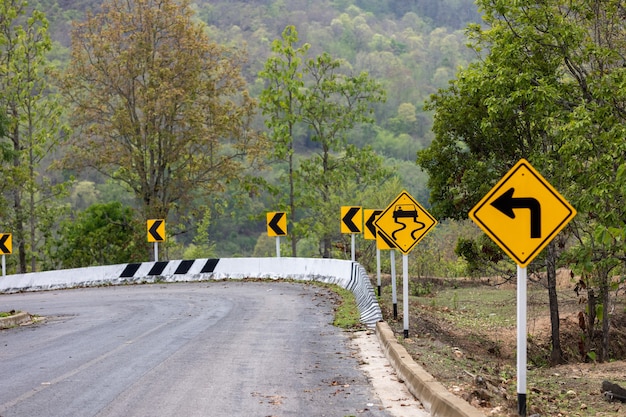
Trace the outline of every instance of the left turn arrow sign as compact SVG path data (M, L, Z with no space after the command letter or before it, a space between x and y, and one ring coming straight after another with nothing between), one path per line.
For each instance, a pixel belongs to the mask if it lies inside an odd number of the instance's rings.
M357 234L362 232L363 214L362 207L341 206L341 233Z
M12 252L12 234L8 233L3 233L5 234L0 234L0 254L4 255L5 254L11 254Z
M287 218L285 212L267 212L267 230L268 236L272 237L279 236L283 236L287 235Z
M148 242L165 242L165 220L161 219L151 219L147 221L147 225L148 231L147 235L148 239Z

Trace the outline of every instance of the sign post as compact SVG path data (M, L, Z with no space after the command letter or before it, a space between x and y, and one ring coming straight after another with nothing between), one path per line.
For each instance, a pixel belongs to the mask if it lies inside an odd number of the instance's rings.
M391 249L390 252L391 274L392 282L392 294L393 314L394 320L397 320L398 316L397 296L396 271L395 249Z
M348 206L341 206L341 233L346 234L351 234L351 258L353 262L356 260L355 235L362 233L363 215L362 207Z
M267 222L267 232L269 237L276 236L276 254L277 258L280 258L280 236L287 236L287 217L285 212L268 212L266 216Z
M376 233L376 239L377 251L384 250L389 250L390 255L391 275L392 297L393 308L393 312L394 320L397 320L397 299L396 276L395 249L394 244L389 240L381 233Z
M12 234L8 233L2 233L0 236L0 252L2 255L2 276L6 276L6 261L5 254L12 254Z
M375 224L374 223L376 217L382 213L382 210L364 209L364 218L365 222L364 235L364 239L369 240L376 240L377 233ZM377 244L376 247L377 277L377 282L378 296L381 297L381 268L380 253L380 249Z
M147 222L147 240L154 243L154 261L158 263L158 243L165 241L165 219L148 219Z
M437 224L437 220L431 215L409 194L403 190L396 198L383 212L376 220L375 223L381 234L403 253L403 310L404 337L409 338L409 327L408 254L427 233Z
M511 169L479 202L469 213L469 217L517 264L517 365L518 411L519 416L526 417L527 328L527 266L554 238L570 221L577 212L525 159L521 159Z

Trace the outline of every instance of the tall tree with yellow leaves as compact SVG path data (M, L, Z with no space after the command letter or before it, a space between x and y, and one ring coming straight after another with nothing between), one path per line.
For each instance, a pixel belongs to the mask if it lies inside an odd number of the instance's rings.
M88 15L86 21L76 25L73 31L71 62L63 79L63 92L73 107L72 120L74 132L71 142L73 149L67 166L78 168L89 167L130 186L141 205L144 218L166 218L171 210L182 205L192 197L220 189L224 182L239 176L262 148L259 137L251 131L250 124L256 102L247 94L245 82L240 73L241 53L212 42L207 35L204 26L195 19L188 0L107 0L98 15Z

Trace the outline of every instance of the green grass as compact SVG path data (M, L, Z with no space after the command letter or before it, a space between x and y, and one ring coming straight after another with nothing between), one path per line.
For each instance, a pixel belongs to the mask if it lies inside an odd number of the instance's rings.
M415 297L420 303L432 307L456 325L463 327L479 328L485 330L495 327L514 327L516 323L516 294L514 289L484 288L479 289L473 288L451 288L437 291L427 297Z
M360 316L355 298L352 292L338 286L334 285L330 288L341 297L341 301L335 312L335 318L333 324L337 327L345 329L350 329L359 328L362 326L360 322Z

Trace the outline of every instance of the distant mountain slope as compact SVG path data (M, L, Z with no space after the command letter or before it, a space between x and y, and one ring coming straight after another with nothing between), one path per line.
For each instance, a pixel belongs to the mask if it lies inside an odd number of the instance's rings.
M354 133L350 140L355 143L369 143L385 156L414 161L416 150L430 143L431 116L423 112L422 107L425 99L439 88L445 87L459 66L465 66L475 57L473 52L467 49L464 29L467 23L479 21L478 9L472 0L275 0L213 1L199 0L193 4L199 18L207 24L211 35L216 41L246 50L248 58L243 69L253 95L258 95L262 87L257 81L258 73L269 56L271 41L279 37L284 27L291 24L295 25L302 41L311 44L311 54L328 52L334 57L343 59L353 71L366 71L385 85L389 100L376 108L377 125L383 130ZM64 0L40 0L50 21L50 33L60 49L70 47L71 20L82 20L86 11L97 12L102 1ZM55 57L62 60L68 54L56 52Z

